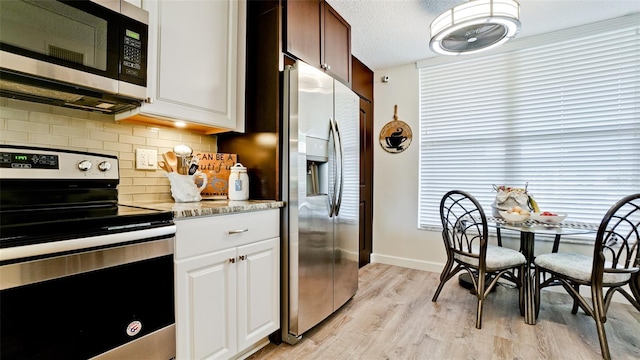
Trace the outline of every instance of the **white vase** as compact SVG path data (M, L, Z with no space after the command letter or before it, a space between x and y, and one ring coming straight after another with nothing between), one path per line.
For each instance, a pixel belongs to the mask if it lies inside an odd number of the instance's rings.
M174 172L170 172L166 174L170 181L172 196L176 202L196 202L201 200L202 198L200 194L202 190L206 187L208 178L206 174L199 171L192 175L184 175ZM197 186L196 181L201 182L201 184Z

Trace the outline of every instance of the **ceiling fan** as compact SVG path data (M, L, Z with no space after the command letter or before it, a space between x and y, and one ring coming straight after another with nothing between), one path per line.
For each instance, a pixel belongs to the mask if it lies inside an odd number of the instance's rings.
M454 7L440 15L433 21L430 27L431 33L430 47L434 52L445 55L456 55L476 53L496 47L514 37L520 29L519 12L521 6L514 0L472 0L461 5Z

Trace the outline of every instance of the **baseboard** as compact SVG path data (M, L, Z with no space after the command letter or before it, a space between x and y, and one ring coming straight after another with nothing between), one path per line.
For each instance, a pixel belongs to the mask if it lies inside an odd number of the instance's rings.
M397 266L427 271L439 273L441 272L444 266L444 263L438 263L419 260L407 258L376 254L371 254L371 262Z

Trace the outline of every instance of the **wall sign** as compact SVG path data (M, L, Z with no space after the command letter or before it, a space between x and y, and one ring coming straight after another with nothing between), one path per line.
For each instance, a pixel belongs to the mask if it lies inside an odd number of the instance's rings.
M202 199L221 199L226 200L228 195L228 181L231 169L237 162L237 154L213 153L204 152L196 154L200 160L198 164L199 168L198 170L207 175L208 179L208 183L201 193Z
M381 130L379 140L381 145L384 150L390 153L398 153L402 152L408 148L412 140L412 131L408 124L398 119L397 112L398 105L394 105L394 120L386 124Z

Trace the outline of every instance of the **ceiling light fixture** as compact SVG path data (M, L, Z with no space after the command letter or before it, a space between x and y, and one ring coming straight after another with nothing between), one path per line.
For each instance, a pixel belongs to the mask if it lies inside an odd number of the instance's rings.
M431 39L429 45L434 52L445 55L471 54L497 47L515 36L520 29L521 24L519 18L520 7L517 1L511 0L472 0L461 5L454 7L437 17L430 25Z

